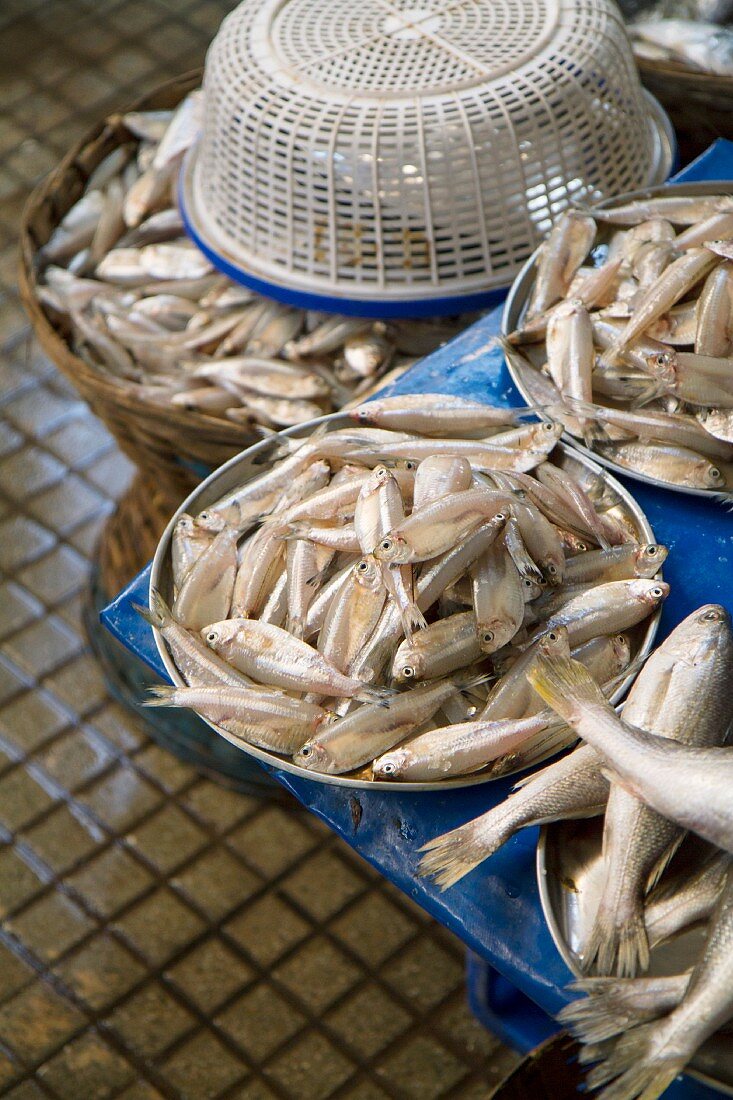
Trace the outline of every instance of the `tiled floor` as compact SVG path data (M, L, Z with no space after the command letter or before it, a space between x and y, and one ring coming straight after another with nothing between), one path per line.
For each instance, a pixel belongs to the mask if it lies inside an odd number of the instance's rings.
M206 44L230 4L215 0L2 0L0 14L0 574L0 1095L17 1100L56 1100L258 1098L483 1098L515 1059L471 1019L464 1003L462 949L309 817L222 789L160 749L108 693L86 643L80 617L95 541L131 473L105 432L31 342L14 286L15 234L25 195L90 122L151 86L200 62Z

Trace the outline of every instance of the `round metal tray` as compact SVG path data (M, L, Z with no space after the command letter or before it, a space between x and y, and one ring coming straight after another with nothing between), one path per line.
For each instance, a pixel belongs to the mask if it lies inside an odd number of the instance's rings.
M329 431L354 424L347 414L339 412L303 424L262 441L230 460L198 486L181 505L170 521L160 540L153 560L150 583L170 603L172 592L172 578L170 558L172 534L179 515L184 512L195 515L238 486L262 473L269 458L279 448L281 436L306 437L323 424ZM213 723L207 723L218 733L242 751L268 765L311 780L354 788L390 790L442 790L452 787L462 787L490 781L492 777L483 775L430 782L401 782L373 781L321 774L298 767L286 758L244 743ZM553 461L588 485L598 478L613 489L619 498L618 508L632 521L640 542L655 542L655 536L645 515L629 492L591 460L560 443L553 453ZM632 656L648 656L659 626L660 610L630 631ZM159 631L154 630L156 644L171 680L177 685L185 686ZM612 696L614 703L621 698L634 678L632 673Z
M576 977L583 977L579 959L579 949L586 940L594 919L602 887L602 845L603 817L563 821L544 826L541 831L537 851L537 878L542 908L553 940L563 960ZM686 1072L733 1097L733 1043L727 1030L713 1037L699 1049ZM651 952L650 976L672 975L681 973L696 962L704 941L704 927L696 927L654 947Z
M537 250L524 265L513 284L506 301L502 316L501 333L506 336L520 326L534 283L539 250ZM637 199L663 195L684 195L733 194L733 181L707 181L694 183L670 184L650 187L623 195L597 204L596 209L602 209ZM573 448L611 470L630 478L680 493L711 498L715 497L720 491L686 487L641 473L620 465L588 448L584 443L566 431L563 436ZM534 404L521 372L507 361L506 365L513 382L524 400L530 405ZM603 226L601 232L599 243L603 242Z

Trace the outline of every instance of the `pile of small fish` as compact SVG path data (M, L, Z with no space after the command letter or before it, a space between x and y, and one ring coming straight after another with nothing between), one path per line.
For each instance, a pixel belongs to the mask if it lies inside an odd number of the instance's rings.
M664 546L637 543L634 523L610 485L589 471L582 483L549 459L562 428L545 422L520 424L518 411L491 407L448 395L388 396L351 410L352 425L280 442L285 456L195 516L181 515L172 538L173 608L156 595L148 618L162 633L186 687L157 688L151 704L191 707L235 738L293 759L301 767L321 773L373 779L432 781L484 772L495 776L533 764L573 742L576 735L533 695L524 678L536 659L539 639L566 625L576 657L610 697L627 676L647 619L665 599L669 586L655 578L667 554Z
M118 120L130 136L102 161L89 178L84 193L65 216L37 256L40 301L52 317L61 320L73 351L146 403L188 409L266 432L322 416L370 393L378 383L394 380L416 360L454 337L473 317L381 322L291 308L265 298L219 274L186 235L175 201L176 180L184 155L198 135L201 123L201 91L190 94L175 111L130 112Z
M562 216L541 248L531 296L519 326L503 344L508 363L534 405L545 410L600 455L624 468L674 485L728 496L733 482L733 195L669 195L630 202L591 213L572 212Z
M733 76L733 31L729 26L733 21L733 0L621 0L619 5L628 25L634 51L637 58L653 60L673 60L695 70L722 75Z
M539 640L539 656L527 676L539 699L580 736L585 744L521 783L508 799L487 813L426 845L420 873L433 875L444 888L456 882L492 854L520 828L534 824L605 813L603 841L603 891L594 924L582 951L582 968L602 976L581 980L571 988L589 995L568 1005L559 1016L584 1042L583 1060L600 1063L589 1073L589 1085L606 1087L599 1095L605 1100L655 1100L706 1041L733 1016L733 748L724 746L733 715L729 685L733 676L733 636L729 614L719 605L705 605L685 619L646 661L619 716L606 700L586 668L571 655L566 629L559 627ZM669 978L637 977L649 966L650 948L700 921L707 921L707 939L699 959L691 959L692 971ZM681 871L674 871L677 850L686 855Z

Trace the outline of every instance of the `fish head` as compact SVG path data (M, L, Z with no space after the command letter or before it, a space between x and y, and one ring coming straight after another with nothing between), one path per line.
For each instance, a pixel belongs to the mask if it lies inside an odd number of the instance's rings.
M643 356L648 370L651 375L667 385L673 385L676 379L676 368L675 370L676 357L674 351L663 351Z
M543 421L534 428L531 434L533 445L539 447L546 447L551 441L552 445L558 442L564 431L564 427L562 423L555 421Z
M692 664L699 662L716 651L721 644L731 644L731 622L729 613L719 604L707 604L697 609L677 626L661 647L670 658Z
M330 754L324 745L315 738L306 742L293 757L293 762L298 766L307 770L312 770L327 774L329 772Z
M557 554L553 552L545 555L538 563L547 582L553 587L561 585L564 576L565 562L564 553Z
M524 591L524 595L525 603L535 599L540 596L543 590L543 586L541 585L531 577L527 576L522 577L522 584Z
M375 780L392 780L400 777L403 770L410 759L410 752L405 748L393 750L385 754L373 763L373 775Z
M383 583L381 569L379 564L371 554L360 559L353 567L353 574L356 581L360 586L371 591L378 591L381 587Z
M360 498L366 498L378 492L386 484L393 480L393 475L385 465L381 464L376 466L365 480L360 490Z
M401 646L395 657L392 668L392 677L398 684L410 684L420 679L423 673L423 663L422 656L415 647L407 647L403 650Z
M381 540L373 551L374 556L377 560L390 562L396 564L404 564L409 562L411 554L410 548L404 538L391 532Z
M584 553L592 548L586 540L572 532L564 529L557 528L559 534L562 540L563 546L570 556L574 556L578 554Z
M204 642L212 649L218 650L233 638L237 629L237 624L235 620L223 620L215 623L210 624L201 630L201 636Z
M208 509L199 513L195 518L195 525L200 529L216 533L222 531L226 525L226 520L223 514L214 509Z
M643 578L639 578L630 583L629 590L632 598L646 604L653 609L666 599L670 590L670 585L663 581Z
M482 622L477 622L477 633L479 645L483 653L487 655L493 654L507 644L514 636L516 632L515 624L500 617L496 617Z
M711 489L724 489L726 486L726 479L724 473L715 465L703 460L701 464L701 476L704 487Z
M637 577L646 578L653 578L662 566L668 555L668 548L660 544L650 543L639 547L633 553L635 573Z
M544 657L570 657L570 647L569 634L567 628L563 626L555 626L542 635L537 642L537 653Z
M349 411L350 418L359 424L368 425L373 425L378 423L379 403L370 403L372 404L359 406Z
M182 513L176 522L175 527L176 533L188 535L192 534L195 530L195 522L193 516L187 513Z
M631 657L630 641L627 635L622 633L611 637L611 643L614 657L618 671L622 670L629 664Z

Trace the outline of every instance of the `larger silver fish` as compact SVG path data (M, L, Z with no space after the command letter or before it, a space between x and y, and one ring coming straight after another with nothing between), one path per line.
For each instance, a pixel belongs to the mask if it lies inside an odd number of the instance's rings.
M631 1100L642 1096L652 1100L661 1095L681 1071L704 1041L733 1016L733 870L729 869L726 884L711 921L703 954L693 971L683 997L679 1004L669 1015L658 1021L645 1023L626 1031L600 1063L587 1076L591 1087L606 1086L599 1095L604 1100Z
M540 657L537 667L529 672L529 680L541 696L584 739L602 753L615 780L641 801L681 827L692 831L726 851L733 852L733 802L730 797L730 785L733 780L733 750L726 748L698 748L645 732L622 721L608 704L590 675L578 662L559 657ZM727 611L716 605L707 605L698 613L719 624L718 643L726 655L727 670L717 691L706 685L705 706L712 708L721 727L726 729L731 719L730 698L726 687L733 672L733 648Z
M649 950L644 920L644 895L650 881L657 877L684 835L673 823L659 815L619 786L613 783L604 824L604 885L598 910L582 961L586 970L595 964L602 975L616 970L617 975L633 977L639 968L648 968ZM695 612L678 626L647 661L630 692L623 709L624 721L644 730L688 744L703 746L721 744L727 731L717 707L700 708L700 691L719 688L733 666L733 644L718 644L726 638L717 619Z
M453 885L497 851L515 832L524 827L568 818L594 816L604 811L608 793L608 783L602 773L602 762L591 746L584 746L520 782L510 796L485 814L425 844L420 850L426 853L420 863L419 874L434 877L443 890Z

